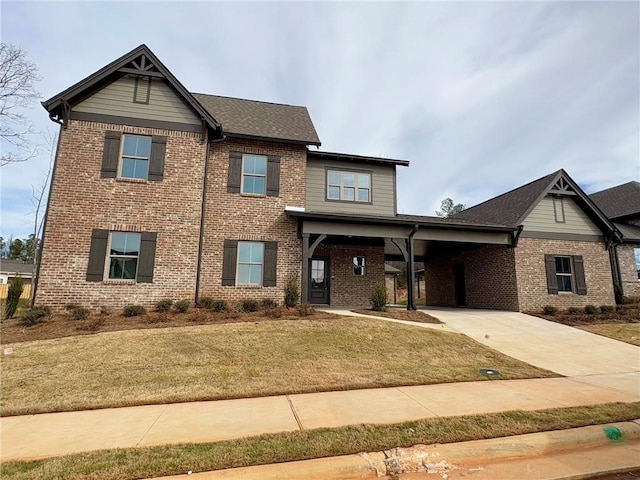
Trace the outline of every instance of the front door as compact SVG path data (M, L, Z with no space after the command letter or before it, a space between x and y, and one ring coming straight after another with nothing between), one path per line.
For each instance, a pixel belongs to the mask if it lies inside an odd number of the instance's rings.
M458 263L454 265L454 277L455 299L455 305L458 307L462 307L466 306L466 290L465 283L464 264Z
M329 304L329 257L314 257L309 260L309 303L314 304Z

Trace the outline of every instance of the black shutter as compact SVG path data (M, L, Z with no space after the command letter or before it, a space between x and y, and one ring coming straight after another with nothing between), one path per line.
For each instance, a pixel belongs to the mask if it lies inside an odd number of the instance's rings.
M109 230L93 229L92 232L88 265L86 279L86 281L93 282L101 282L104 277L104 270Z
M572 261L574 270L574 274L576 289L576 293L579 295L587 295L587 290L585 277L584 270L584 264L582 256L572 256Z
M136 279L138 283L153 283L153 276L155 257L157 234L156 232L141 232L141 241L138 262L137 278Z
M224 240L223 262L222 283L223 286L234 286L236 277L236 268L238 244L238 240Z
M555 255L544 255L545 261L548 294L558 294L558 285L557 281L556 272Z
M267 196L279 196L279 189L280 167L280 158L276 156L268 156L267 169L267 175L266 184L267 182L266 192Z
M228 193L240 193L241 180L242 174L242 152L229 152L229 165L228 174L227 189Z
M263 286L276 286L277 282L277 242L265 242L264 253L263 280Z
M164 162L166 149L167 136L159 136L153 135L152 140L149 163L148 181L163 181Z
M117 175L118 164L120 152L121 131L106 131L104 144L102 165L101 170L101 178L115 178Z

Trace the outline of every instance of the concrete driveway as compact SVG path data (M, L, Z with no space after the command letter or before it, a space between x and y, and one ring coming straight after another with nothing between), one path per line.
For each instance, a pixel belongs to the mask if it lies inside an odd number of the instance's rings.
M500 311L427 307L421 309L444 322L449 329L462 333L485 345L524 362L567 376L584 376L608 374L615 374L640 390L640 347L629 344L521 313Z

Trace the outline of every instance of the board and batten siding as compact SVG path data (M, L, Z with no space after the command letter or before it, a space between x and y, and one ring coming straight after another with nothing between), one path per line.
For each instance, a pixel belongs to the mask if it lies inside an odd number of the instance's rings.
M523 223L523 232L537 232L558 233L588 235L602 235L602 231L593 222L571 197L562 197L563 199L565 222L556 222L554 212L553 197L546 195L527 217Z
M356 164L349 162L314 160L307 159L306 198L306 211L345 214L359 214L389 216L395 216L395 167L391 166L371 164ZM335 168L341 170L347 170L371 172L372 189L371 194L372 203L332 201L326 200L326 168Z
M194 125L199 125L198 119L191 110L177 94L161 79L152 78L150 87L149 104L133 102L135 79L131 77L124 77L106 86L74 107L74 111L80 112L150 120L154 120Z

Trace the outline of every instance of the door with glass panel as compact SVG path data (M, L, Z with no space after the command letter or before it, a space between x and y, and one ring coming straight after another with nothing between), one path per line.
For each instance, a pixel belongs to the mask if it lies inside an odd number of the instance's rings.
M316 304L329 304L330 292L329 257L314 257L309 260L309 303Z

